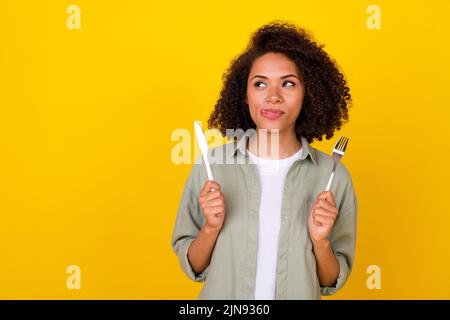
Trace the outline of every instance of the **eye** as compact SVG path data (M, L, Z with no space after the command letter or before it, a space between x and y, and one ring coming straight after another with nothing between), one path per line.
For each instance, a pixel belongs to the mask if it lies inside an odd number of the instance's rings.
M295 85L295 83L291 81L285 81L283 84L283 85L287 83L292 84L287 86L289 87L294 87Z
M264 86L266 85L262 82L260 81L256 81L258 82L255 82L254 86L258 88L261 88L260 84L264 85Z

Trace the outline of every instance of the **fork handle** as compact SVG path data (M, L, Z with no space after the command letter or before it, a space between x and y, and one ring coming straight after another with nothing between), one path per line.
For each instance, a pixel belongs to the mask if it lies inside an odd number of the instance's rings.
M333 170L330 176L327 186L325 191L329 191L331 186L332 180L333 182L334 174L335 171Z

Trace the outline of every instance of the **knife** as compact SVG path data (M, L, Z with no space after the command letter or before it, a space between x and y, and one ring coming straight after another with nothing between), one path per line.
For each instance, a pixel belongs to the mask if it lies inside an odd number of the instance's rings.
M212 174L208 158L208 147L207 142L201 127L198 122L194 121L194 126L197 139L206 167L208 178L211 182L212 181L214 180ZM211 188L212 192L213 191L215 189Z

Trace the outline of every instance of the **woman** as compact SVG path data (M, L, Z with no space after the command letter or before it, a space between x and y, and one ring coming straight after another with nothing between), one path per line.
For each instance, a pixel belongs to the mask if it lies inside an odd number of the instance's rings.
M329 140L348 118L348 106L351 100L346 81L336 65L322 49L305 31L287 23L276 22L264 26L255 32L247 49L233 61L225 77L221 95L209 120L209 128L216 128L230 138L230 130L243 129L233 142L213 149L211 154L226 155L217 163L213 163L211 168L215 181L208 181L204 165L196 162L185 185L172 238L172 248L178 255L182 269L192 280L205 282L199 299L320 299L322 295L332 295L344 285L353 266L356 232L357 199L350 175L342 163L337 166L331 191L324 192L333 164L332 157L308 145L315 139L322 140L323 134Z

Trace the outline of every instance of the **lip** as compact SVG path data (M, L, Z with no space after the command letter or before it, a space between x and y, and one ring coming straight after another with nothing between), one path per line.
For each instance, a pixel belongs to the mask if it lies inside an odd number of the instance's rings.
M268 119L273 120L280 118L284 113L283 111L276 109L272 109L264 108L263 110L262 108L260 112L261 116L262 116Z

